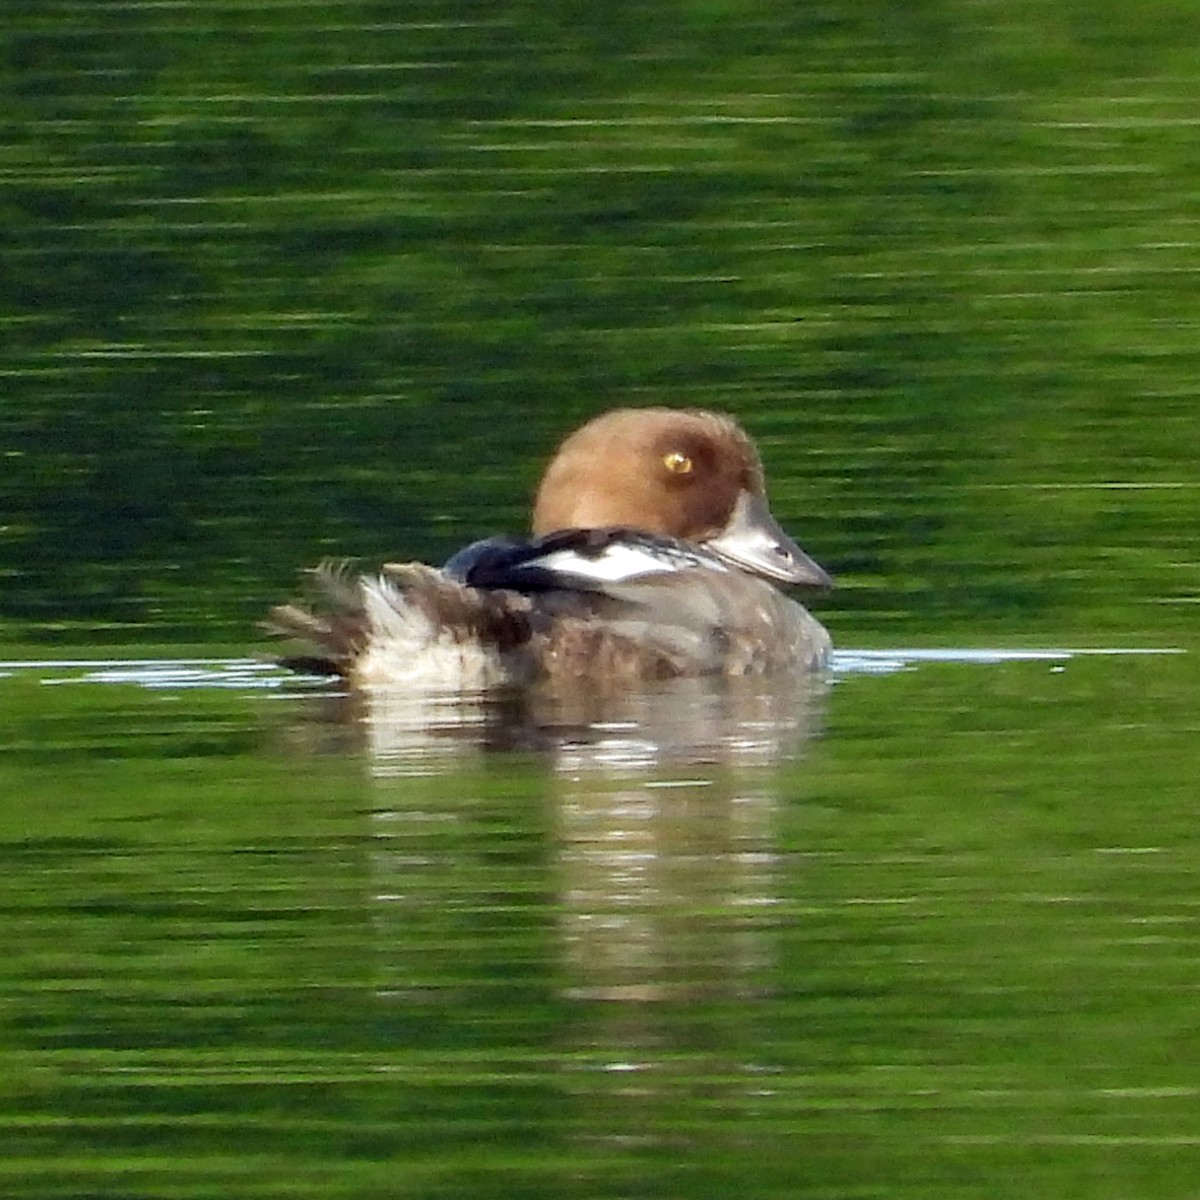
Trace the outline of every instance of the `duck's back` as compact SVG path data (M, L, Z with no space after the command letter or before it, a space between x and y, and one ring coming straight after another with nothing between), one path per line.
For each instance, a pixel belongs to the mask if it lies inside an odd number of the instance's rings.
M531 617L536 656L549 677L565 680L590 678L599 682L705 675L744 676L819 670L827 664L831 646L827 630L800 605L766 582L734 572L697 568L685 572L648 576L605 585L604 591L548 593Z
M827 660L831 641L823 627L801 606L772 585L733 568L689 544L622 529L564 531L531 540L496 538L473 544L438 570L419 564L389 564L377 574L354 577L330 568L312 574L318 595L312 610L290 605L273 610L273 626L308 642L319 654L296 661L341 675L356 686L436 686L470 690L545 679L571 685L604 687L687 676L716 675L741 676L820 669Z
M450 560L443 571L469 588L490 592L514 592L528 597L529 649L537 673L555 678L612 681L715 674L737 675L820 669L827 661L831 642L823 626L802 607L771 584L733 568L705 550L676 539L617 528L565 530L527 540L496 538L473 544Z

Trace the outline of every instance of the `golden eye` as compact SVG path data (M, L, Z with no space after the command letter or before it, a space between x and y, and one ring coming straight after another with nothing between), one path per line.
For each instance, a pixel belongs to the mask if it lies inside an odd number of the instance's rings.
M677 451L672 451L663 456L662 461L667 470L674 474L681 475L690 475L694 468L693 460L684 453Z

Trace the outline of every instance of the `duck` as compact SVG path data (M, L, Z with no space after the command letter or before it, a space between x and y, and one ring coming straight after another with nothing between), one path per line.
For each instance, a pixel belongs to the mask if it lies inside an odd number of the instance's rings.
M272 608L267 627L305 643L306 652L282 660L294 670L337 676L352 689L429 688L462 692L541 683L588 688L617 688L692 676L757 676L824 671L830 660L829 631L784 587L830 588L833 580L782 528L770 512L760 454L736 419L712 411L654 407L613 409L591 420L562 440L545 470L535 493L529 536L496 535L469 544L438 568L419 562L389 563L363 574L344 564L327 563L306 573L314 600Z

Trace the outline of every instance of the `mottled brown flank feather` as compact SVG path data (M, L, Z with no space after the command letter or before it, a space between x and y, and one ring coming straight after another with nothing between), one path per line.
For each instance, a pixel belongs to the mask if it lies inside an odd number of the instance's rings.
M266 626L270 632L299 639L317 653L284 659L284 665L308 671L349 676L354 665L380 631L373 628L367 611L363 577L355 574L347 563L326 563L304 572L314 608L289 603L270 610ZM400 590L404 600L425 618L433 628L452 634L458 642L480 641L503 652L518 648L529 641L531 634L529 620L530 602L526 597L510 591L483 591L465 587L423 563L386 564L378 576Z
M434 628L451 631L459 642L481 641L501 651L509 651L527 643L531 635L530 622L531 603L528 598L513 591L479 589L468 587L442 574L439 570L420 563L385 564L381 572L382 577L397 586L408 600L425 616Z
M615 634L607 627L598 627L581 620L565 620L548 630L542 641L541 665L551 682L567 685L586 682L590 688L598 690L632 681L656 681L675 678L685 673L680 663L663 650L638 644L627 638Z

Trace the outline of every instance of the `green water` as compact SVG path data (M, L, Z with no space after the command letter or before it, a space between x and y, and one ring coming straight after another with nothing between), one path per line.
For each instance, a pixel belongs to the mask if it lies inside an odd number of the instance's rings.
M249 685L274 679L267 670L200 687L98 681L95 669L27 668L0 678L0 900L4 916L0 1191L16 1197L421 1196L1192 1197L1200 1170L1196 790L1195 657L1187 655L976 663L921 663L887 675L847 669L828 692L715 694L698 687L627 699L617 711L583 713L508 704L487 712L397 705L347 711L331 698Z

